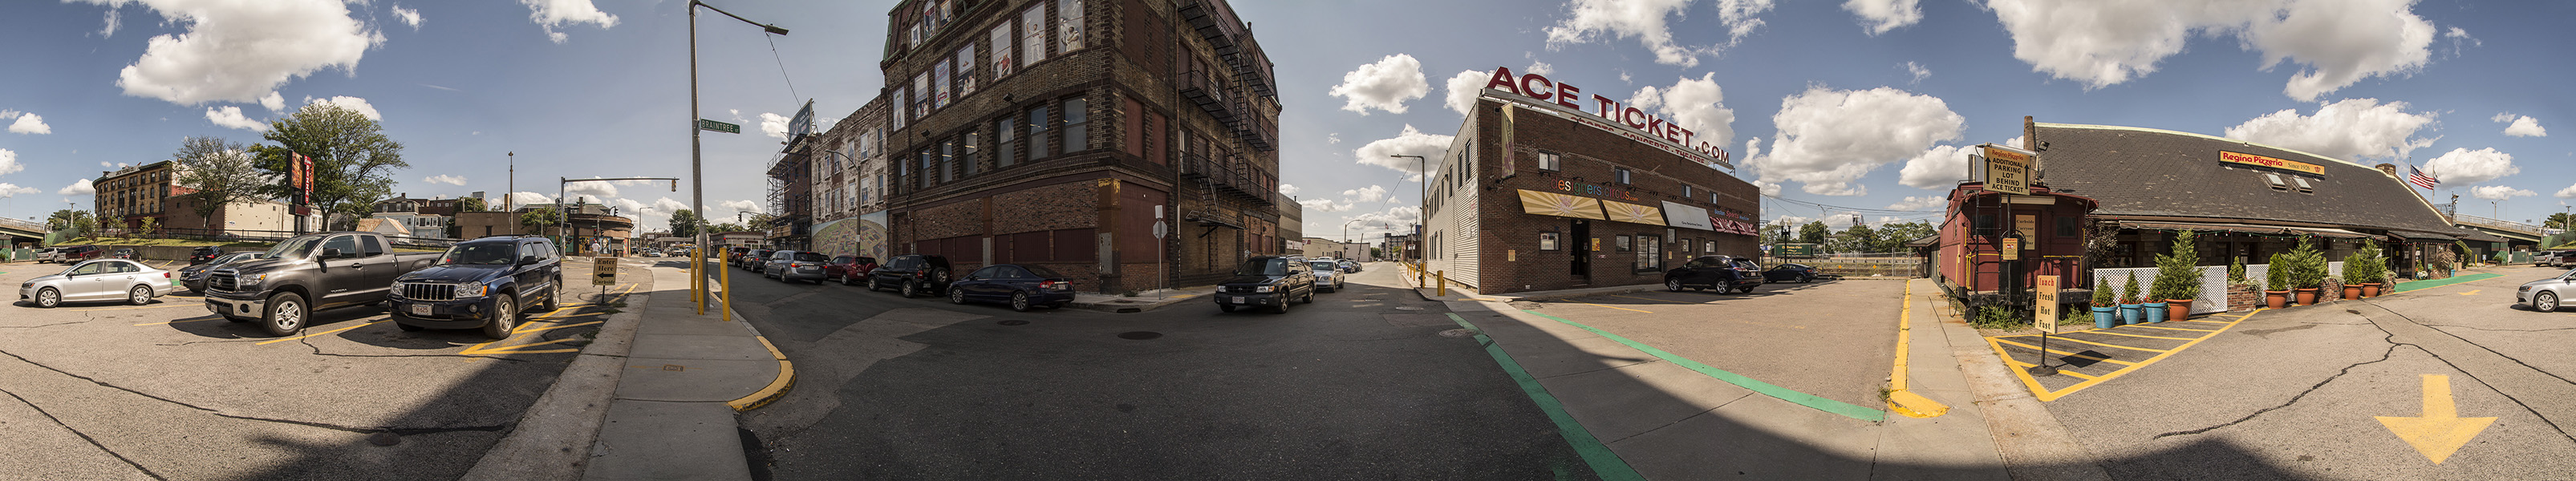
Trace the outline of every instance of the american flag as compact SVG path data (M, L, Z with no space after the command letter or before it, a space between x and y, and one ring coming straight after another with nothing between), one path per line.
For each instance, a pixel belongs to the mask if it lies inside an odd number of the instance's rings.
M2428 189L2434 189L2439 182L2436 178L2426 175L2414 167L2410 166L2409 171L2408 182L2420 187Z

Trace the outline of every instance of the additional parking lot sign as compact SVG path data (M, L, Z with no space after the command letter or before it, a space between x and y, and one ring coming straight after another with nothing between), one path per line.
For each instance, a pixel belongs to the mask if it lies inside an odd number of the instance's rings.
M595 259L593 271L594 285L599 286L613 286L617 284L616 277L618 267L616 258L606 257L600 257Z
M2034 308L2034 322L2037 329L2047 333L2053 333L2057 330L2058 306L2059 277L2052 275L2035 276L2037 302Z

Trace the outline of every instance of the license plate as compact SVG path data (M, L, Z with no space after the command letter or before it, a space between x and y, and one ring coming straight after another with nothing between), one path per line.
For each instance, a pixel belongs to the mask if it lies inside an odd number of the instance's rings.
M1245 297L1238 296L1232 298L1232 303L1240 304L1247 303L1247 298Z
M419 304L409 306L410 314L417 316L428 316L431 312L431 306Z

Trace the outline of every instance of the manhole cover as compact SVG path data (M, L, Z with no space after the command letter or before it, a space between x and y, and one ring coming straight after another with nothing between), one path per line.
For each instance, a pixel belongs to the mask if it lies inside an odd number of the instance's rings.
M1147 331L1135 331L1117 334L1117 337L1124 339L1135 340L1148 340L1162 337L1162 333Z
M1461 328L1462 329L1452 329L1442 331L1438 334L1444 337L1460 338L1473 336L1477 333L1473 330Z
M1007 326L1016 326L1029 324L1030 322L1026 320L1011 319L1009 320L1002 320L997 322L997 324Z
M400 437L396 434L389 432L380 432L369 435L368 441L375 446L393 446L400 443Z
M1411 311L1422 310L1424 309L1420 307L1405 306L1401 307L1396 307L1396 309L1401 310L1406 310Z

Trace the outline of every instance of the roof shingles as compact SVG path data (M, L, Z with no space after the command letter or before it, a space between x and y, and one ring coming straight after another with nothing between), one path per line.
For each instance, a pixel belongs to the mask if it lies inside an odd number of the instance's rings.
M2265 220L2446 233L2457 230L2400 181L2374 168L2263 145L2182 133L2120 127L2038 123L2036 138L2049 144L2041 159L2045 184L2100 201L2099 216L2165 216ZM2219 162L2221 151L2259 155L2323 166L2323 175ZM2292 188L2286 192L2270 188L2263 173L2279 173ZM2315 192L2300 193L2293 175L2305 177Z

